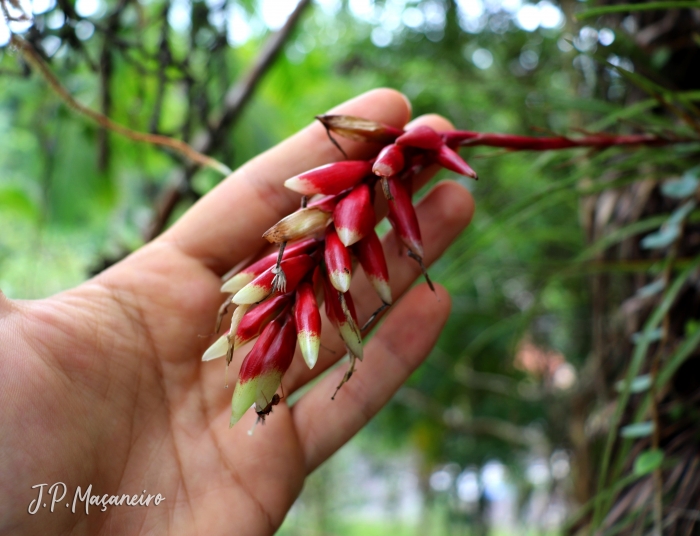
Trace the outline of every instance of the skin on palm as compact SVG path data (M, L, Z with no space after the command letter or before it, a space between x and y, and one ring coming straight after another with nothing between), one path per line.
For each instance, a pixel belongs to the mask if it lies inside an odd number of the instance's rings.
M385 403L431 348L449 311L449 297L439 288L439 300L422 284L401 299L365 350L366 359L333 403L329 399L344 370L334 370L290 409L283 400L252 438L246 433L257 416L249 411L234 429L228 430L231 390L224 389L221 362L201 364L200 356L211 340L197 335L209 333L220 302L221 273L262 247L261 233L299 205L299 195L282 188L285 179L341 157L335 148L328 145L323 128L316 123L241 168L204 198L161 237L87 283L46 300L23 302L0 298L0 329L4 336L0 360L3 418L0 428L0 534L181 534L271 534L278 527L302 487L304 478L352 436ZM437 186L418 207L428 263L432 262L467 224L473 211L472 198L460 185L448 183ZM70 513L68 508L28 515L27 507L36 494L32 485L65 481L71 501L77 485L99 494L161 493L167 499L156 507L115 507ZM342 105L333 112L359 115L401 128L411 114L404 98L391 90L376 90ZM393 297L401 296L419 274L418 268L397 255L396 237L391 234L384 239ZM334 364L342 354L322 351L312 372L297 354L283 382L287 396ZM378 301L369 282L359 274L352 286L361 323L375 310ZM351 158L367 158L371 149L364 144L350 142L344 145ZM340 350L340 339L329 329L323 329L323 346ZM441 131L450 127L444 120L431 115L418 121ZM233 380L244 354L236 351L230 370ZM429 179L427 170L419 182Z

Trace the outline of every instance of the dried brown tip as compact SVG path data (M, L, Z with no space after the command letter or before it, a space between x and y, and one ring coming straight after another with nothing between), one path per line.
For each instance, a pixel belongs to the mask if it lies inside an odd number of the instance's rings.
M383 193L387 201L393 201L394 199L393 195L391 193L390 188L387 177L381 177L381 178L380 182Z
M435 288L428 274L422 258L409 249L408 250L408 256L416 261L419 265L423 275L430 289L437 295Z
M374 322L383 311L391 306L391 304L383 303L378 309L374 311L370 317L360 329L361 333L365 333L373 327Z
M331 214L315 208L308 207L300 209L281 220L263 234L263 237L272 243L280 243L288 241L292 241L311 236L323 230L326 226L331 217Z
M402 130L377 122L353 116L345 115L320 115L315 117L329 130L339 135L352 140L364 142L385 143L391 143L404 132Z
M222 320L231 304L232 303L233 295L231 295L223 302L218 311L214 334L218 334L220 329Z
M344 375L341 381L337 387L331 399L334 400L338 392L343 385L349 381L355 370L356 358L350 351L349 356L350 360L350 364L348 369Z

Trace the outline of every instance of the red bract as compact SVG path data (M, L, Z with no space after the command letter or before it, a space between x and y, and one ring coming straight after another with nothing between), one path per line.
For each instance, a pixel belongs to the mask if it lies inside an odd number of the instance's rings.
M288 294L275 296L249 309L243 317L237 328L233 344L234 350L257 337L265 326L281 313L285 306L289 304L292 297Z
M324 212L331 213L333 212L337 204L340 199L340 197L336 195L330 195L326 196L323 196L313 200L308 203L307 208L312 208L320 210Z
M225 282L221 288L221 292L235 293L249 283L263 272L274 265L277 261L278 253L274 252L262 258L240 271ZM319 246L320 241L310 238L287 245L283 254L283 259L287 259L305 253L309 253Z
M371 164L367 161L341 161L316 168L291 178L285 181L285 187L304 195L327 194L335 195L356 185L371 172Z
M334 224L339 237L342 243L347 247L353 244L373 230L376 223L376 218L372 203L370 187L366 184L361 184L355 188L337 204L333 214Z
M478 178L476 173L455 151L444 145L440 147L440 148L437 154L437 160L440 165L452 171L469 177L474 179Z
M281 383L282 376L290 366L296 345L296 328L294 317L291 313L286 313L273 320L263 331L250 352L245 358L242 363L232 400L232 414L230 422L230 427L234 425L254 402L259 409L268 407Z
M378 294L382 301L386 304L392 304L391 288L389 284L389 276L388 269L381 243L375 231L373 230L368 235L354 245L353 249L368 279Z
M404 157L402 149L396 144L385 146L377 157L371 170L377 175L383 177L387 177L398 174L401 172L404 166Z
M401 241L416 255L422 258L424 254L420 230L416 213L411 201L410 196L403 184L395 177L388 178L389 189L392 199L388 201L388 218Z
M362 339L354 307L354 304L350 293L341 293L334 288L327 277L323 278L324 286L325 308L326 314L331 323L338 329L340 335L350 352L362 361L363 353Z
M397 138L395 144L434 151L438 151L444 144L443 137L433 129L425 125L421 125L413 128Z
M347 248L341 241L333 225L326 228L324 260L327 272L331 283L339 292L346 292L349 290L352 276L352 262L350 252Z
M295 316L297 331L297 338L303 357L309 368L313 368L318 358L321 338L321 318L314 290L311 284L307 282L302 282L296 290Z
M272 266L235 294L232 299L233 303L240 304L250 304L257 303L268 297L273 291L273 281L275 277L275 266ZM280 266L286 277L286 291L289 292L293 291L304 276L308 273L311 268L317 264L317 259L309 255L303 254L291 258L282 262Z

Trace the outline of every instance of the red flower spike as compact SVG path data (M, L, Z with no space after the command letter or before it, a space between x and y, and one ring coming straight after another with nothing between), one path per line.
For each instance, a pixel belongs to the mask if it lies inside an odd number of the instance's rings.
M270 267L275 265L278 257L278 252L274 252L260 259L242 270L225 282L220 291L234 294ZM313 238L309 238L288 244L285 249L283 255L283 260L302 254L308 253L318 246L319 241Z
M306 172L286 180L284 184L287 188L304 195L324 194L335 195L356 185L371 172L371 165L369 161L342 161L325 165Z
M396 139L396 144L434 151L438 151L444 143L442 136L433 129L425 125L420 125L408 131Z
M437 160L440 165L456 173L467 176L474 179L479 179L476 173L456 152L445 145L443 145L439 150L437 154Z
M424 253L418 219L409 194L403 184L395 177L388 178L390 192L393 198L392 200L388 201L388 218L400 239L412 252L422 258Z
M404 132L394 127L373 121L353 116L343 115L321 115L316 117L328 130L352 140L364 142L391 143Z
M383 148L378 155L372 168L373 173L381 177L386 177L399 174L402 170L404 166L404 156L401 147L395 144L391 144Z
M376 223L376 218L372 201L370 187L366 184L361 184L353 189L350 193L339 202L334 211L333 216L334 224L338 235L342 243L347 247L355 243L373 230Z
M324 258L327 272L331 283L339 292L346 292L349 290L352 276L352 261L350 252L341 241L333 225L329 225L326 229Z
M349 292L344 294L338 292L332 285L327 277L323 277L326 315L334 326L338 329L340 335L350 352L362 361L363 353L362 339L352 299ZM343 300L347 306L343 307Z
M374 230L354 245L353 249L368 279L383 302L389 306L392 302L391 288L389 284L389 275L386 261L381 243L375 231Z
M249 309L239 324L233 342L233 346L234 350L257 337L265 327L268 324L277 316L281 313L285 306L290 303L291 295L289 294L275 296Z
M252 304L260 302L270 295L273 291L273 280L275 276L274 269L276 265L273 265L236 293L233 297L232 302L238 304ZM280 266L286 277L286 292L292 292L304 276L318 263L318 259L308 255L302 254L283 261Z
M320 349L321 335L321 318L318 305L313 287L309 282L302 282L297 289L294 313L297 329L297 339L304 359L308 367L312 369L317 361Z
M307 208L300 209L284 218L264 233L263 237L272 243L280 243L288 241L292 241L313 236L319 233L323 230L330 220L330 213L316 208Z
M232 411L230 426L235 425L255 401L256 408L265 408L269 406L275 393L280 386L282 377L291 364L296 345L296 326L293 315L287 313L279 316L267 325L256 342L253 348L243 360L232 399Z

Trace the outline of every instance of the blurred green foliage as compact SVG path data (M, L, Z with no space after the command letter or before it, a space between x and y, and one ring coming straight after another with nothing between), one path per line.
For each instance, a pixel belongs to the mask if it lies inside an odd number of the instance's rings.
M613 149L597 154L581 149L556 154L509 153L484 147L462 151L480 176L478 184L443 172L439 178L462 181L474 194L478 210L470 227L431 271L433 279L448 287L453 299L453 314L435 352L390 405L360 436L358 444L374 453L418 452L424 490L432 470L448 462L477 467L498 459L510 468L510 480L522 499L537 487L526 476L531 459L571 450L571 394L583 379L593 349L590 274L600 270L623 274L627 265L595 265L599 252L628 236L658 229L664 218L651 214L628 233L618 228L594 249L589 231L579 217L582 204L601 193L640 181L640 168L656 179L683 174L698 148L694 145L636 151ZM465 129L523 134L544 133L576 134L576 129L692 133L689 126L662 112L654 98L642 97L647 75L665 67L669 55L643 56L629 34L617 27L577 26L571 16L579 4L426 0L313 3L214 156L234 168L308 124L313 116L378 85L396 88L410 97L415 115L438 112ZM7 47L0 49L0 274L0 288L12 298L40 298L77 284L108 259L141 246L157 197L183 162L162 150L108 134L67 108L39 76L30 75L19 56ZM36 25L26 36L43 50L54 73L78 100L96 109L104 108L105 93L109 94L108 116L136 130L149 130L189 139L222 109L224 92L246 71L265 41L265 2L175 2L169 7L158 0L97 3L95 14L82 16L74 12L79 5L63 0L35 17ZM202 169L193 176L192 189L173 217L219 182L216 173ZM103 49L109 17L120 20L115 50ZM572 489L566 474L547 483L550 492ZM111 70L106 88L97 68L108 56ZM671 95L692 112L692 94ZM189 18L176 24L171 15L183 6ZM630 291L624 285L610 290L622 302ZM84 22L95 32L84 38L74 36ZM539 22L526 19L523 8L539 10ZM645 72L627 76L632 58ZM158 66L164 50L171 62L166 70ZM248 22L241 27L230 24L238 16ZM59 13L68 13L70 21L56 22Z

